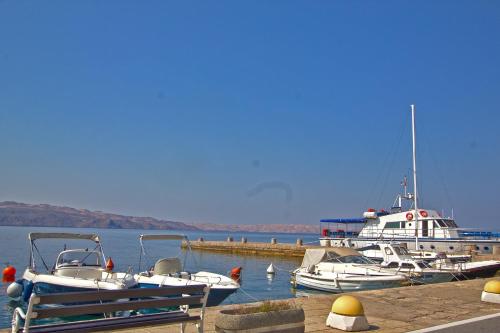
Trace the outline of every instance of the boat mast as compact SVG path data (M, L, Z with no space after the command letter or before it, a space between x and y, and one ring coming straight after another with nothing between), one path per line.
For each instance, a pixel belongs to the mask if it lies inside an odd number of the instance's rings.
M417 187L416 164L416 141L415 118L415 105L413 104L411 105L412 123L412 135L413 157L413 172L414 194L414 206L415 226L416 246L416 250L418 250L418 202Z

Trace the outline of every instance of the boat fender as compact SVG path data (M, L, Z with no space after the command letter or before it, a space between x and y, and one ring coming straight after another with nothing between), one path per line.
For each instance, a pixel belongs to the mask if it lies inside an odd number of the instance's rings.
M106 270L108 271L112 271L114 267L114 263L111 258L112 257L109 257L106 263Z
M29 302L29 299L33 291L34 285L35 284L31 281L28 281L25 285L23 290L22 297L25 302Z
M12 298L17 298L21 296L23 292L23 284L22 280L19 280L12 283L8 286L6 291L8 296Z
M231 278L235 280L239 280L241 276L241 273L242 267L234 267L233 269L232 267L230 274Z
M409 221L413 220L414 217L412 213L410 212L409 211L406 215L406 219Z

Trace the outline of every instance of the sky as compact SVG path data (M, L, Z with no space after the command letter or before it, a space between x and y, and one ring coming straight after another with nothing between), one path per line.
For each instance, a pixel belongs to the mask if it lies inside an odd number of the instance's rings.
M500 150L500 3L496 1L152 1L38 1L0 0L0 200L43 203L195 223L268 224L317 224L321 218L358 217L368 208L390 208L405 175L411 176L411 127L410 104L416 104L417 136L417 171L421 206L451 215L452 210L459 226L498 229Z

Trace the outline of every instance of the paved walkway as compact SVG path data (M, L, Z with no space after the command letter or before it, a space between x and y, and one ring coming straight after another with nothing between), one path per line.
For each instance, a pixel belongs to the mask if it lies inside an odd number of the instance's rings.
M395 333L404 332L456 321L500 312L500 304L485 303L480 301L480 295L487 280L478 279L474 280L420 286L416 286L350 293L355 296L363 303L372 332L383 333L390 332ZM333 333L342 331L326 327L325 323L333 302L340 295L313 295L315 296L297 298L291 300L303 306L306 317L306 332L328 332ZM140 333L153 333L180 332L179 325L170 325L148 328L119 330L115 332ZM221 308L230 308L244 305L230 305L226 306L208 308L206 312L205 332L214 332L214 320L217 313ZM186 332L195 332L194 325L189 324Z
M486 280L475 280L419 286L397 288L353 293L363 304L372 331L380 333L393 332L391 333L404 332L475 317L500 312L500 305L481 302L480 297ZM327 327L325 323L333 302L340 295L315 295L315 296L299 298L292 300L303 306L306 317L306 332L343 332ZM122 330L122 332L147 333L174 332L180 332L178 324L165 327L147 328L131 330ZM208 308L206 313L205 332L214 332L214 319L218 311L222 308L230 308L236 305ZM193 325L188 325L187 332L195 332Z

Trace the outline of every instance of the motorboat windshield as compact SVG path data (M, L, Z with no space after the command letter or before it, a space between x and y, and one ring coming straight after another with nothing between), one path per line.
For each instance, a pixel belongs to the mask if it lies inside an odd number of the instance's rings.
M63 267L75 267L88 266L101 267L101 256L100 252L96 251L89 251L85 249L76 249L74 250L67 250L60 253L57 259L56 264L56 268Z
M375 263L366 257L362 256L347 255L349 256L336 257L334 258L328 258L328 260L326 261L333 262L337 262L353 264L373 264Z

